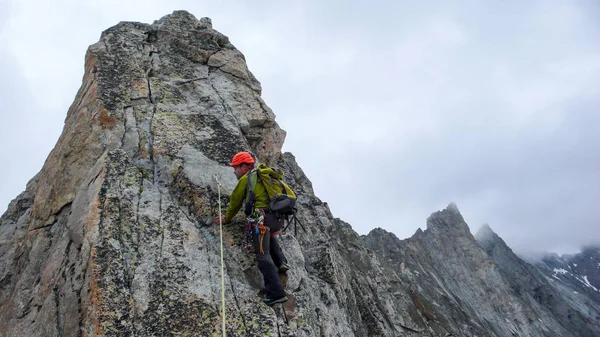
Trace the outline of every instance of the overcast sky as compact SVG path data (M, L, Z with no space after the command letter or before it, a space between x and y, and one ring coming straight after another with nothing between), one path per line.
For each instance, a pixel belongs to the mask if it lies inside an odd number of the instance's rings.
M263 97L277 116L277 121L288 133L283 149L293 153L313 184L317 196L329 203L334 215L348 222L362 235L377 227L385 228L402 239L410 236L420 227L424 229L427 216L454 201L474 233L486 222L516 251L533 250L563 253L577 252L581 245L600 241L600 1L459 1L453 4L443 1L229 1L227 5L214 1L164 1L0 0L0 214L40 169L61 133L66 113L81 84L86 48L98 40L102 31L124 20L151 23L176 9L186 9L198 18L209 16L215 29L225 34L246 57L249 68L263 85Z

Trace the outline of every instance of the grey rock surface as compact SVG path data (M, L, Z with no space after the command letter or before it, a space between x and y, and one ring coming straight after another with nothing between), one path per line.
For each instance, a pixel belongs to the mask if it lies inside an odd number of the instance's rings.
M478 244L491 256L503 275L504 279L508 281L515 293L540 315L540 319L544 322L556 321L561 327L561 335L584 336L591 336L600 335L600 292L583 295L577 292L581 288L583 281L581 276L574 285L568 282L568 275L555 267L550 269L540 261L535 264L530 264L519 258L491 228L486 225L480 229L476 236ZM559 273L563 278L557 277Z
M257 295L263 281L250 251L246 248L243 214L223 229L226 320L228 336L585 336L599 333L595 293L572 293L566 281L554 286L540 269L522 261L497 237L477 242L454 203L430 216L425 229L402 241L380 228L360 237L349 224L333 216L327 205L314 194L311 183L290 153L280 153L286 133L276 123L274 114L261 98L261 85L247 67L242 53L204 17L199 20L185 11L176 11L151 24L123 22L103 32L99 42L88 48L82 86L67 114L63 133L41 169L0 219L0 336L215 336L221 333L221 284L220 239L218 228L204 224L218 213L219 202L225 207L236 181L228 164L234 153L244 150L253 152L260 161L283 168L287 181L298 195L298 227L292 225L279 237L291 267L286 288L295 304L296 319L288 321L281 307L266 307ZM597 288L598 278L586 268L590 283Z

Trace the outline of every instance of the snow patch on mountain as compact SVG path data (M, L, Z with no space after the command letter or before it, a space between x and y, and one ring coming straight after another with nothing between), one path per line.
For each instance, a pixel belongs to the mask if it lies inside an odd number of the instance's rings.
M582 283L588 287L594 289L596 291L600 291L597 288L592 285L591 284L588 279L587 275L585 275L583 276L584 282Z
M559 273L565 275L563 274L568 274L572 275L566 270L561 268L554 268L553 270L554 274L555 274Z

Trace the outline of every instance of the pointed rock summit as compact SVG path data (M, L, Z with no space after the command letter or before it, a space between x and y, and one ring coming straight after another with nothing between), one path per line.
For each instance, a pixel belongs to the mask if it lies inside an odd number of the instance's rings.
M360 237L349 224L333 216L327 204L314 195L312 185L291 154L281 152L285 134L261 96L261 85L246 66L243 54L205 18L198 19L186 11L176 11L151 24L124 21L106 30L87 51L82 85L66 115L64 130L40 171L27 185L26 190L14 199L0 219L0 336L218 336L224 323L227 336L591 336L600 334L594 297L569 294L567 283L556 287L505 249L480 248L454 203L427 218L427 229L404 241L380 228ZM257 295L264 285L252 251L247 249L245 219L242 213L220 233L210 222L229 203L228 196L237 183L228 161L238 151L251 151L260 162L283 169L286 181L298 196L297 229L293 224L279 238L290 268L285 277L288 303L268 308ZM514 277L521 269L530 273L529 279ZM226 315L222 317L222 290Z
M82 86L68 112L63 132L39 175L31 229L51 224L59 210L72 202L90 174L91 168L110 150L120 150L145 175L161 186L168 186L173 180L172 170L183 170L198 185L210 179L209 173L227 173L223 167L236 151L243 149L252 150L262 162L275 163L279 157L285 134L274 121L275 116L261 98L261 86L247 68L243 55L229 41L227 37L213 29L209 18L197 20L188 12L178 11L150 25L127 22L121 23L103 32L100 41L88 49ZM213 165L214 172L197 173L200 164ZM229 187L234 182L228 179Z
M216 215L217 177L223 185L225 196L237 183L228 164L234 153L244 150L253 152L262 163L275 164L280 156L285 133L277 124L273 113L261 98L261 85L247 68L244 57L224 35L213 29L209 18L197 19L186 11L176 11L151 24L123 22L103 32L99 41L87 50L82 85L67 113L63 132L40 172L3 215L0 233L1 249L0 335L23 336L168 335L175 334L212 335L219 317L219 306L215 299L218 292L218 251L212 234L197 228L201 220ZM254 308L254 300L247 318L241 314L245 306L238 301L240 313L229 315L230 328L260 335L277 325L254 332L252 323L268 308ZM230 278L229 303L235 303L235 296L244 294L244 289L231 288L235 280Z
M489 225L490 224L485 224L476 232L475 237L478 243L483 244L491 245L500 244L505 244L503 240L493 231Z
M462 234L472 236L467 225L456 204L452 201L444 210L433 213L427 220L427 229L446 231L455 231L458 235Z

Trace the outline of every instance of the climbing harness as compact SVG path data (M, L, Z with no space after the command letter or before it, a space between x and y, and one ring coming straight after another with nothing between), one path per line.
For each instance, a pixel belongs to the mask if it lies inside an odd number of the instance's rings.
M222 336L225 337L226 335L226 324L225 301L225 292L224 269L224 265L223 242L223 231L221 209L221 185L216 174L215 173L214 177L217 183L218 191L218 197L219 219L220 245L221 270L221 288L222 310Z
M262 243L263 243L265 233L269 229L264 225L265 219L264 211L259 209L254 209L252 215L247 218L247 243L250 243L252 233L259 234L259 250L261 254L265 254L264 252Z

